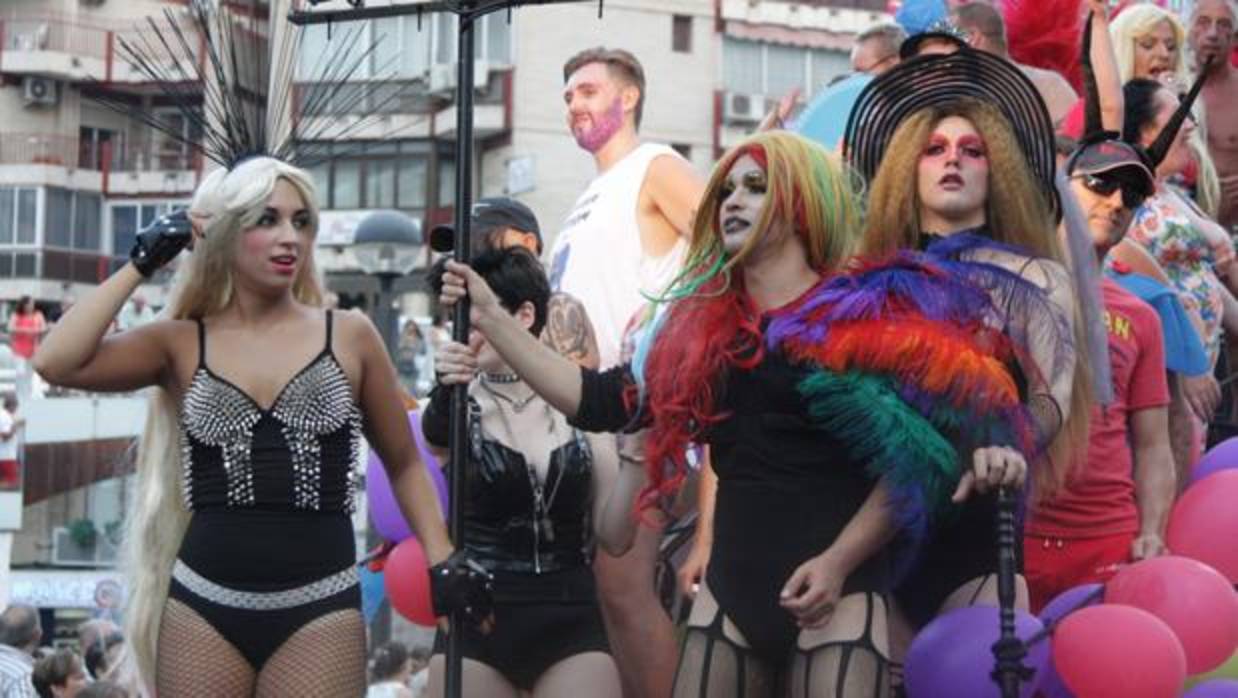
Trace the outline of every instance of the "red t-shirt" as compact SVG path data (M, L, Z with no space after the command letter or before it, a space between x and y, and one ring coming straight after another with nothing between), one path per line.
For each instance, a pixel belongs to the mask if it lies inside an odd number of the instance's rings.
M1086 463L1075 466L1065 488L1051 501L1036 508L1026 526L1026 533L1047 537L1066 538L1086 538L1137 532L1139 528L1128 418L1134 411L1167 406L1169 401L1161 326L1155 310L1108 278L1103 278L1102 285L1114 394L1112 404L1093 406Z

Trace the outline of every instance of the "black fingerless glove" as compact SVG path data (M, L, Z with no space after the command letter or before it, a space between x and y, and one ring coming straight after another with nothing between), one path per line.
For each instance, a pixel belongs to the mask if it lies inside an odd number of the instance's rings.
M471 559L462 551L456 551L446 560L429 568L432 606L436 616L445 616L454 611L461 611L472 624L479 624L491 616L493 609L492 586L493 576L479 563Z
M188 213L185 209L160 217L145 229L138 233L137 238L130 252L130 258L136 269L145 277L150 277L154 272L177 256L191 242L193 233Z

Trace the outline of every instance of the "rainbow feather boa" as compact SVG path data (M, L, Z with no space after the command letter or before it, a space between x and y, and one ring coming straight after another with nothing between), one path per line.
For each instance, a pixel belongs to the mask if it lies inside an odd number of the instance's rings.
M868 265L823 283L796 306L772 318L766 333L767 346L815 369L798 385L813 418L848 446L852 460L863 463L872 477L886 480L903 530L916 540L946 511L972 449L986 445L1010 445L1028 452L1031 430L1010 366L1018 349L1006 335L991 328L995 312L988 292L958 268L964 263L919 252L902 252L881 263Z

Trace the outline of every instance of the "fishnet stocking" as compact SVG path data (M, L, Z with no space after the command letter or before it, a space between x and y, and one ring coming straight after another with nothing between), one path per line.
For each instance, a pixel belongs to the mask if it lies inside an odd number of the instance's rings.
M160 698L175 698L210 695L222 698L247 697L253 693L255 673L245 658L206 621L189 607L174 599L169 599L166 603L161 622L158 646L156 677L157 692Z
M705 628L689 627L684 638L679 665L675 676L673 698L774 698L778 674L769 663L758 658L751 650L728 638L722 629L724 617L719 611L714 623Z
M887 606L884 597L871 593L854 593L840 600L829 623L824 628L801 631L790 665L787 695L791 698L885 698L890 692Z
M361 615L357 610L349 609L326 614L303 626L287 640L263 666L259 675L256 694L257 698L280 698L292 696L299 698L344 698L362 696L366 690L365 663L365 626Z

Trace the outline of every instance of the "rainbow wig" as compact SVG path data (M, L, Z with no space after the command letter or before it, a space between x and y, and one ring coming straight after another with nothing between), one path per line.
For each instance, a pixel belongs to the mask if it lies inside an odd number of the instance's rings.
M861 226L858 180L837 157L813 142L790 132L776 131L753 135L726 153L715 166L698 209L684 270L646 312L632 367L649 427L646 450L649 483L641 499L641 506L653 505L660 495L673 493L687 472L686 451L690 443L699 441L705 429L725 416L716 411L716 394L729 368L751 368L760 362L764 354L759 314L744 290L742 266L770 231L790 230L802 242L809 265L826 277L839 268L852 252ZM765 170L768 184L765 204L750 239L734 255L724 251L718 213L722 202L721 190L734 163L746 154Z

